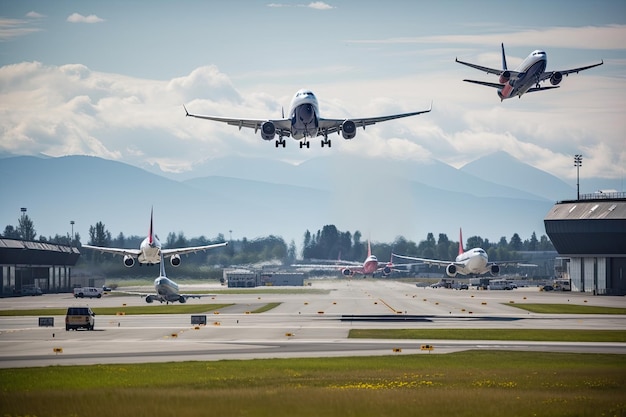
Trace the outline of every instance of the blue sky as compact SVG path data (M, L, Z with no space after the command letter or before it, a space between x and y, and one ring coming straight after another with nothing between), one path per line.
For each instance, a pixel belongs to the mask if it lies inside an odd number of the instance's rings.
M0 1L0 154L95 155L140 166L157 163L164 171L185 172L208 160L230 155L255 156L295 162L330 153L360 153L375 158L437 159L458 166L499 150L571 182L574 177L573 154L584 154L584 176L624 178L626 123L626 3L622 1L530 1L513 4L494 1L331 1L322 2L220 1ZM435 108L431 114L381 124L358 133L353 141L334 140L330 150L312 142L311 150L302 150L290 139L286 149L277 149L253 132L184 117L182 104L197 113L242 117L278 117L296 90L310 87L319 97L323 117L363 117L423 109L433 102ZM500 102L494 90L461 82L463 77L494 82L494 77L454 63L454 57L492 67L500 66L500 42L505 44L510 68L535 49L546 49L549 69L567 69L604 60L604 65L564 79L560 89Z

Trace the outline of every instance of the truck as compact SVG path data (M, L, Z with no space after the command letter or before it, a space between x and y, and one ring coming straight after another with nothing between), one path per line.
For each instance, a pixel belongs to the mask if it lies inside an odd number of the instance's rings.
M101 288L91 287L81 287L77 288L74 288L74 297L77 298L101 298L103 292Z

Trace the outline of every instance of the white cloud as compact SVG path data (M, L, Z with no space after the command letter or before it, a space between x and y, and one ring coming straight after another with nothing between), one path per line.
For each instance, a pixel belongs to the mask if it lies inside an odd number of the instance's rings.
M316 2L311 2L307 4L303 4L301 3L297 4L279 3L271 3L267 4L267 7L276 8L283 8L294 7L309 8L319 10L330 10L336 8L327 3L320 1L314 1Z
M104 22L105 20L97 16L92 14L92 15L85 16L78 13L72 13L66 20L67 22L74 23L88 23L88 24Z
M26 14L26 17L33 19L38 19L45 18L46 16L42 14L38 13L34 11L31 11Z
M502 32L471 35L452 35L408 37L362 40L349 40L348 43L379 44L421 44L428 43L486 45L493 46L502 43L509 46L535 46L586 49L611 49L624 50L626 46L623 41L626 37L626 25L607 25L605 26L563 27L551 27L543 29L535 29L521 30L503 34Z
M150 80L94 71L81 64L54 66L25 62L0 68L0 152L53 155L80 154L95 155L136 165L157 164L164 170L177 172L189 170L202 161L228 155L252 156L289 161L301 161L327 154L358 153L372 157L420 160L433 158L458 166L495 151L504 150L522 161L563 178L575 177L571 159L576 152L585 156L585 175L620 179L626 162L623 138L626 131L625 104L622 92L626 90L626 79L585 75L569 76L560 90L529 94L518 100L499 101L493 90L463 83L456 72L411 75L392 79L341 81L310 86L317 93L323 117L364 117L425 109L434 100L432 113L396 120L359 130L354 140L346 141L339 135L332 135L332 149L321 148L317 140L312 141L310 149L300 149L296 141L288 138L286 149L277 149L272 142L265 142L252 130L184 117L183 103L194 113L251 118L280 117L281 106L287 111L292 92L278 81L260 91L239 91L227 75L214 66L200 66L186 75L168 80Z
M0 17L0 42L12 40L16 38L40 31L42 29L35 27L31 27L29 21L24 19L13 19Z

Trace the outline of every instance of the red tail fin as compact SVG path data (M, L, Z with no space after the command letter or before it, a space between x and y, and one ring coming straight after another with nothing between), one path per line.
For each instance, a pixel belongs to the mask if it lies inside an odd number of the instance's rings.
M153 208L151 208L151 215L149 231L148 238L149 245L151 245L152 246L154 242L153 227Z
M460 228L460 232L459 247L459 255L460 255L464 253L463 243L462 232L462 228Z

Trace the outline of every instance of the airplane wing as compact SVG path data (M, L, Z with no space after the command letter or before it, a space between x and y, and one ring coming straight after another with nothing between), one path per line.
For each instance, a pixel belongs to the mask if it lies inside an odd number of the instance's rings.
M499 89L503 88L504 86L503 84L487 82L474 80L464 79L463 81L476 84L487 86Z
M139 256L142 250L136 249L129 249L115 248L103 247L88 245L82 245L83 248L86 248L99 251L102 253L108 253L121 256L125 256L127 255L135 257Z
M402 118L418 115L430 112L432 109L432 102L430 106L427 110L383 116L364 118L348 119L354 122L357 128L362 127L363 129L367 126L386 121ZM347 119L333 119L319 118L319 126L320 130L318 135L330 134L335 133L340 131L342 125Z
M392 254L392 257L396 257L402 259L417 261L423 264L429 265L433 266L446 267L451 264L457 265L455 266L459 267L463 267L463 264L451 261L437 260L423 258L407 256L395 254ZM397 265L403 265L402 263Z
M202 246L181 248L167 249L162 249L161 251L164 257L170 257L175 255L179 255L193 253L201 251L205 251L210 249L227 246L229 242L223 242L225 243L214 244Z
M254 129L256 133L261 127L264 122L271 122L275 125L277 135L285 137L289 137L291 132L291 123L290 119L248 119L230 118L214 116L198 115L189 113L184 105L187 118L190 117L220 122L235 126L241 129L242 127Z
M486 67L471 63L458 60L458 58L455 58L455 62L471 67L490 74L500 75L503 71L502 69L497 69Z
M541 76L539 81L544 81L552 77L555 73L559 73L562 75L568 76L570 74L574 73L578 73L581 71L585 70L602 65L603 65L603 60L599 63L598 63L582 67L572 69L544 72Z

